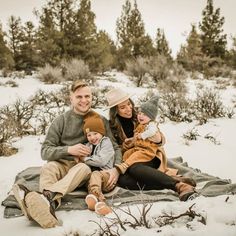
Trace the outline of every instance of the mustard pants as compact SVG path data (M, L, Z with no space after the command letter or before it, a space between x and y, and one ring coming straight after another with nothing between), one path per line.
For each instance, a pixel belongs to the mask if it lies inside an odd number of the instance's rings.
M103 192L109 192L113 189L107 187L108 179L109 181L109 176L110 176L108 172L102 171L93 171L91 175L90 179L88 183L88 192L95 195L99 200L100 201L104 201L105 199Z

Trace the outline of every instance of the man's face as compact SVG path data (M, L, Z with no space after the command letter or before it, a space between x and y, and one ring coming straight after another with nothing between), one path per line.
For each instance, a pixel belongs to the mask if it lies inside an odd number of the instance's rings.
M81 114L85 114L90 110L92 102L92 95L91 88L89 87L82 87L80 88L79 88L74 92L70 94L70 100L72 105L75 112L76 113Z

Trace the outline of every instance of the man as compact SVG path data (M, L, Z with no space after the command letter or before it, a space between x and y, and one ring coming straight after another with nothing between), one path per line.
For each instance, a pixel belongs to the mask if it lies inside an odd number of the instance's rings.
M59 207L63 196L86 183L90 176L91 171L89 167L83 163L83 158L90 154L90 149L82 143L86 143L86 138L83 132L83 128L84 116L91 110L92 96L91 88L85 83L80 81L76 81L71 85L70 96L70 101L73 108L59 116L54 120L49 129L41 149L41 156L43 160L49 161L42 167L40 175L40 193L36 192L31 192L22 185L14 185L13 190L15 197L19 204L25 216L37 222L44 228L50 228L60 224L55 214L55 210ZM115 159L118 164L121 160L121 153L117 144L113 141L113 145L115 150ZM111 187L117 180L117 174L114 169L108 170L111 174L109 182ZM114 140L110 130L108 121L102 116L104 122L107 136Z

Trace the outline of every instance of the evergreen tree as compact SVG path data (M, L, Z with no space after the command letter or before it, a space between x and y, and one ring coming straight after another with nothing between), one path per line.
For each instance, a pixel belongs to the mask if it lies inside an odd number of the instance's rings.
M163 55L167 58L168 58L169 61L172 61L173 60L171 56L171 48L170 50L169 45L166 39L164 32L164 30L160 31L162 30L159 28L157 29L156 40L156 48L157 54Z
M74 6L75 0L51 0L47 2L46 6L43 7L41 12L36 13L40 20L39 24L38 37L38 47L42 56L42 58L46 58L46 62L45 60L44 63L49 63L53 65L57 64L61 59L70 57L70 54L73 50L71 44L73 43L71 39L75 34L74 27L75 29L75 15Z
M25 71L28 73L30 73L39 65L38 60L36 46L36 31L32 22L31 21L27 21L22 29L22 41L20 45L19 65L19 69L27 70Z
M4 36L6 35L2 30L2 26L0 22L0 69L6 68L8 69L13 67L14 63L11 51L10 50L7 46L7 44L5 40L4 41Z
M228 58L228 62L227 64L235 69L236 69L236 37L233 37L233 43L232 47L229 52L228 56L227 60Z
M223 29L222 29L224 22L224 17L220 17L220 9L218 8L214 11L213 0L207 0L207 4L205 8L202 13L202 22L198 24L201 31L202 49L202 50L207 56L212 57L217 57L224 58L226 51L226 45L227 43L226 38L226 34L223 34Z
M94 67L93 63L95 58L94 57L95 50L96 46L96 37L97 31L95 23L95 15L91 10L91 4L90 0L81 0L80 3L80 7L76 15L76 21L77 27L76 27L78 31L77 34L77 43L76 48L78 57L88 63L92 71Z
M11 16L8 21L9 31L8 36L9 38L10 48L13 54L13 57L15 65L15 69L17 70L21 69L20 64L20 47L22 40L23 34L22 30L21 19L18 17L17 19L15 16Z
M39 25L37 35L37 48L39 52L40 63L41 65L42 66L46 64L50 64L54 66L57 65L61 58L61 51L60 46L56 43L61 40L60 39L60 32L56 29L56 25L54 21L53 13L52 13L51 9L44 7L43 6L41 15L40 16L38 12L37 15L40 19L39 21Z
M104 72L112 68L113 67L115 62L116 48L113 41L112 40L106 32L101 30L101 31L98 32L96 39L96 45L95 58L94 56L95 61L94 63L96 70L103 73Z
M185 46L181 46L180 52L177 55L177 59L178 63L182 64L185 69L192 71L196 70L198 71L202 71L202 66L204 55L201 48L201 40L200 36L197 32L196 27L195 25L192 25L192 28L190 33L188 37L187 38L187 45Z
M56 26L57 31L59 32L58 36L60 37L56 38L56 42L60 49L60 57L61 59L67 57L71 53L67 51L71 48L71 41L70 39L73 34L74 36L74 30L75 24L74 26L75 17L74 6L75 0L51 0L48 4L48 8L51 10L54 23Z
M141 56L143 57L152 55L154 52L151 37L145 34L145 30L140 11L139 12L138 7L136 1L134 3L134 7L132 8L130 1L126 0L125 4L122 7L122 12L120 18L117 19L117 25L116 30L119 48L118 51L121 66L124 61L128 59L133 59Z

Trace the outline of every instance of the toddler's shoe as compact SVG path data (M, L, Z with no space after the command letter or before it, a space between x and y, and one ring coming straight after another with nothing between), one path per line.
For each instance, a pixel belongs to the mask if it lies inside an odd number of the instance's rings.
M97 202L95 206L95 211L98 215L102 215L104 216L112 212L112 209L104 202Z
M89 210L95 211L95 206L97 202L98 204L98 200L96 196L92 194L88 194L85 199L85 201L87 205Z

